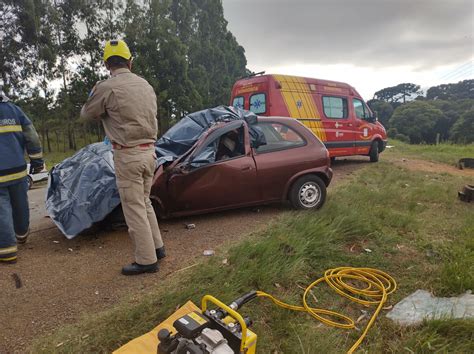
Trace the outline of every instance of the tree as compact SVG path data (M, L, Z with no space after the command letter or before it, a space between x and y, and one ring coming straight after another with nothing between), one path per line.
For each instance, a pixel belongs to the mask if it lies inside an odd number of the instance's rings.
M393 103L406 103L407 98L414 98L417 96L422 94L422 91L420 90L420 86L412 83L402 83L396 86L385 88L374 93L374 99L388 102Z
M227 28L227 22L224 17L222 4L221 0L209 0L183 1L174 0L171 9L171 17L176 20L181 17L183 13L187 13L187 21L177 21L177 33L187 47L187 55L189 66L189 76L202 100L201 108L228 103L232 86L235 81L246 74L246 64L245 51L237 42L235 38ZM177 4L185 4L185 7Z
M221 0L89 0L1 0L0 17L0 82L9 95L21 98L21 103L36 122L43 140L48 148L77 149L76 137L83 136L85 142L92 133L101 138L101 131L98 124L77 125L77 120L81 106L86 101L88 93L96 82L108 76L102 61L102 48L106 39L121 38L126 40L132 52L134 71L150 82L157 94L159 130L162 134L177 119L192 111L228 102L233 83L247 72L244 50L227 28ZM56 138L56 145L49 142L50 135Z
M428 89L426 95L427 99L434 100L441 99L445 100L462 99L474 99L474 80L464 80L457 83L444 84L442 85L432 87Z
M412 144L423 143L434 143L436 139L436 135L435 126L439 120L443 119L443 115L442 111L423 101L412 101L397 108L390 119L390 126L397 129L398 133L408 136Z
M474 143L474 109L466 112L456 121L451 130L451 138L454 142L459 143L466 143L464 144Z

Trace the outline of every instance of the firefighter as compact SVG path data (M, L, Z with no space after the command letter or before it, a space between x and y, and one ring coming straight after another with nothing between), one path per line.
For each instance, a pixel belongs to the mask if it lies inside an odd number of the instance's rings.
M25 149L28 154L30 162L30 173L37 173L43 170L44 166L41 144L37 133L32 123L19 107L12 103L0 88L0 207L0 263L17 263L17 243L26 243L29 232L29 210L27 192L28 188L27 177L28 172L25 157Z
M143 273L153 273L158 271L158 260L165 257L165 251L156 216L149 197L156 164L156 157L154 147L157 135L157 102L154 90L145 79L131 73L132 61L131 53L126 43L122 40L111 40L106 42L103 57L106 67L110 72L110 78L97 83L92 90L87 101L82 108L81 119L101 119L107 136L113 147L116 181L128 230L135 248L134 252L135 262L122 268L122 275L135 275Z

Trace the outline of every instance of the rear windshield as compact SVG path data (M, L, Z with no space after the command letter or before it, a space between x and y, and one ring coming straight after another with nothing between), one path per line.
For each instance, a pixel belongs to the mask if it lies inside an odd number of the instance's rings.
M262 114L266 112L266 95L263 93L256 93L258 94L253 94L250 98L250 111L251 111L257 114Z
M238 96L233 99L233 104L232 102L233 107L237 108L244 109L244 97L240 96Z

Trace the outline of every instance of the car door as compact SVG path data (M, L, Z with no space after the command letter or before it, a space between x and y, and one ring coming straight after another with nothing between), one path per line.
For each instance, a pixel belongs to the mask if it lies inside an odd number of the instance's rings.
M326 140L324 143L330 152L332 156L341 156L354 154L355 150L355 129L353 115L351 114L352 110L349 110L349 102L347 96L340 96L325 94L321 96L322 101L323 115L322 117L323 125L326 135Z
M354 112L355 125L356 147L356 154L368 154L370 149L373 135L375 131L375 124L368 121L371 117L371 113L365 103L360 99L356 98L352 98L352 104Z
M197 148L191 155L187 161L183 162L169 178L168 185L169 198L173 200L171 213L176 215L230 208L250 204L258 198L258 191L256 183L256 168L254 160L251 155L248 130L246 124L242 121L229 123L209 135ZM236 152L232 155L219 152L220 143L229 133L237 133L238 138Z
M255 159L257 166L258 181L262 195L262 202L267 202L281 200L283 192L290 178L300 171L313 167L311 158L305 157L304 148L307 142L297 131L286 125L278 122L266 121L264 122L259 122L259 126L265 136L266 144L259 147L255 150Z

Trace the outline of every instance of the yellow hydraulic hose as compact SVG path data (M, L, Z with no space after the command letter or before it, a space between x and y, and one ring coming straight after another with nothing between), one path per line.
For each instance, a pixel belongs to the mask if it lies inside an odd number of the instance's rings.
M340 295L365 306L377 306L375 311L362 334L349 350L348 353L353 353L361 343L387 300L387 296L396 290L397 285L395 280L388 274L377 269L367 268L340 267L325 271L324 276L311 283L306 289L303 296L303 306L296 306L285 303L262 291L257 291L257 296L269 298L277 305L283 308L295 311L307 312L316 319L327 325L339 328L350 329L355 328L355 323L351 318L336 312L328 310L310 307L307 302L307 296L313 287L324 281L335 291ZM355 280L366 285L360 288L345 282L348 280Z

